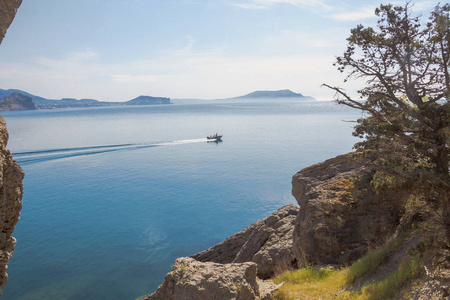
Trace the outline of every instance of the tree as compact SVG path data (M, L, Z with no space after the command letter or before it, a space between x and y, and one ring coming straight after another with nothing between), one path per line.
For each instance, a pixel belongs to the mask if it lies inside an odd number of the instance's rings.
M449 168L450 66L450 4L437 5L426 24L421 24L420 18L411 15L412 4L408 1L404 6L382 5L374 11L379 18L376 28L366 27L359 25L351 31L347 49L342 56L337 57L335 64L340 72L348 72L348 78L361 78L366 80L366 85L357 92L362 100L355 100L341 88L323 84L336 92L336 100L340 103L364 111L364 116L358 120L353 134L363 140L354 146L361 153L375 155L374 164L413 189L420 190L427 193L427 197L440 204L448 245L450 245L450 201Z

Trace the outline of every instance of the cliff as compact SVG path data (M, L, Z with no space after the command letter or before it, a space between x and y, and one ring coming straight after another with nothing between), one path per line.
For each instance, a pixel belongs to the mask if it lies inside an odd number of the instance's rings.
M0 117L0 217L0 225L1 229L0 234L0 296L3 287L7 281L7 264L13 253L16 242L15 238L11 236L15 226L19 219L22 206L22 202L23 188L22 181L24 177L24 173L20 166L14 161L10 152L6 148L8 137L6 126L4 119Z
M24 177L24 173L20 166L12 159L12 155L6 148L7 142L9 137L4 119L0 116L0 225L1 229L0 234L0 295L1 297L3 287L7 281L7 264L13 253L16 241L11 235L15 226L19 219L22 206L22 202L23 188L22 181ZM19 7L22 1L20 0L4 0L0 2L0 43L1 43L9 26L12 22Z
M398 192L392 195L379 195L372 190L369 183L357 178L369 178L375 172L366 166L369 161L355 161L348 155L342 155L304 169L293 176L292 183L292 193L301 208L296 221L293 235L294 253L300 265L346 265L358 259L370 249L376 248L395 232L400 220L406 196ZM396 197L396 201L391 201L392 197Z
M21 4L23 0L4 0L0 1L0 45L5 35L8 28L12 22L16 14L17 10Z
M14 94L0 98L0 111L6 111L27 110L36 110L37 108L35 104L31 98L18 93L12 93Z

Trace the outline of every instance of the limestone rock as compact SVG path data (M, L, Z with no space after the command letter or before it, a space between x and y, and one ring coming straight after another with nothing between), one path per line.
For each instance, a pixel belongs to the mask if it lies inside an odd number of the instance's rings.
M12 22L18 9L22 2L22 0L4 0L0 1L0 45L5 35L8 28Z
M398 194L399 199L392 200L388 198L379 196L368 186L355 188L354 183L351 179L351 175L369 175L373 171L363 165L367 162L357 162L348 155L342 155L304 169L293 176L292 183L292 193L300 206L300 210L296 220L293 235L294 242L293 251L300 265L347 264L361 257L369 248L378 246L389 236L394 232L399 220L402 200Z
M200 262L190 258L186 257L177 259L172 268L171 272L167 274L163 283L156 292L143 298L143 300L174 300L178 299L189 300L232 299L246 300L255 299L270 299L271 295L277 288L276 284L268 283L264 283L264 291L260 291L259 283L256 276L257 268L256 264L251 262L241 263L223 264L208 262ZM264 298L261 298L261 294L264 294Z
M15 226L19 219L22 206L22 201L23 187L22 182L24 175L24 173L19 165L12 159L12 155L6 148L8 137L8 133L6 129L6 125L4 119L0 117L0 215L1 213L0 224L1 229L0 234L0 296L1 294L2 288L7 281L7 276L6 272L7 268L6 264L7 264L12 255L16 241L11 235Z
M276 271L285 270L296 266L296 261L292 249L292 235L295 221L298 209L294 204L290 204L283 207L271 215L252 224L243 230L229 237L220 243L206 250L192 256L196 260L204 262L229 263L254 262L258 265L258 277L265 279L272 277Z

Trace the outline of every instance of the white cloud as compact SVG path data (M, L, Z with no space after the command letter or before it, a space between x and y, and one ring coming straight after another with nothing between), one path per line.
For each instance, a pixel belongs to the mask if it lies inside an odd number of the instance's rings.
M335 20L342 21L356 21L375 17L374 13L375 9L374 7L364 7L362 8L354 11L331 14L329 17Z
M233 5L248 9L263 9L268 8L274 5L281 4L290 4L296 6L306 6L315 7L330 8L331 7L323 2L325 1L317 0L263 0L244 0L246 1L232 3Z
M131 83L135 82L144 83L153 83L157 82L162 79L170 78L173 76L167 75L142 75L120 74L113 74L111 75L104 75L111 77L115 83Z
M341 76L332 65L333 56L321 54L274 56L267 56L242 55L233 57L217 53L205 55L194 53L190 55L178 56L174 55L118 64L103 64L86 60L75 64L68 58L64 60L41 59L42 64L8 63L0 63L0 80L5 87L22 89L34 94L51 99L59 99L63 97L90 98L106 101L125 101L142 94L175 98L223 98L236 96L256 90L265 89L289 89L319 98L329 99L333 96L332 92L319 88L323 82L333 83Z

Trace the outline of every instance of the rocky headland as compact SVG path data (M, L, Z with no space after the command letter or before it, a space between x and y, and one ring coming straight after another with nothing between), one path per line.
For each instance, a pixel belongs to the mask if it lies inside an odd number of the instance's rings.
M6 111L27 110L36 110L37 108L35 104L31 98L18 93L12 93L14 94L0 98L0 111Z
M177 259L171 272L167 274L163 283L154 293L142 299L271 299L273 295L282 284L276 286L270 279L286 271L308 266L326 266L341 267L350 265L372 250L379 247L411 225L411 220L419 217L406 214L404 208L407 195L397 191L378 194L371 189L369 182L375 171L369 167L368 160L354 159L354 154L345 154L306 168L294 175L292 181L292 193L300 207L292 204L283 207L269 216L252 224L243 230L229 237L222 242L206 250L189 257ZM416 238L401 247L403 252L395 254L388 261L390 265L398 266L400 258L422 241L422 237ZM431 299L440 299L446 292L450 279L444 276L443 280L435 283L434 295ZM418 299L422 299L420 293L427 295L429 288L419 284L416 293ZM383 265L383 271L376 273L386 273L389 268Z

